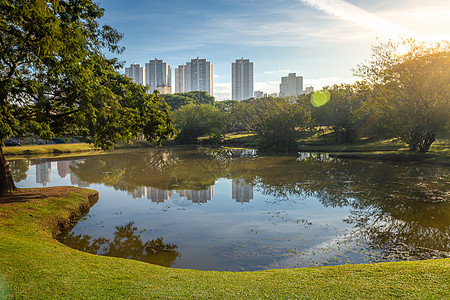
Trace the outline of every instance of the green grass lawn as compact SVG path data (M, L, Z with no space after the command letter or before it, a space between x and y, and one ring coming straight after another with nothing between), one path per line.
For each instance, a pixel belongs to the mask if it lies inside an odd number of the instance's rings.
M32 197L19 197L20 202L11 202L6 198L0 198L0 299L149 299L153 298L202 299L388 299L448 299L450 288L450 259L415 262L388 263L295 269L272 270L255 272L227 272L201 271L167 268L130 260L92 255L69 248L52 238L58 232L59 224L68 223L72 215L80 214L80 207L88 207L95 203L96 191L71 187L63 189L64 193L55 197L36 199Z
M37 145L28 145L18 146L4 147L3 151L5 155L24 155L49 154L68 153L83 152L99 150L99 149L90 144L82 143L70 143L66 144L59 144Z

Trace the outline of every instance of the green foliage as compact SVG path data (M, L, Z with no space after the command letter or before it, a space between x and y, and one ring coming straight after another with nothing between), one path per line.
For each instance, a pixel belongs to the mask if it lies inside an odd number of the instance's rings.
M226 133L244 131L250 130L249 129L246 122L246 117L245 106L248 101L225 100L223 101L216 101L215 106L221 111L225 113L229 116L228 120L228 124L226 128Z
M445 41L432 46L412 40L406 40L401 43L395 43L391 42L373 47L373 59L368 64L359 66L356 74L362 77L371 90L371 96L364 106L365 112L370 118L371 123L368 128L375 132L382 132L388 136L397 137L409 145L411 151L427 152L439 133L448 130L450 117L450 42ZM397 53L399 48L408 49L406 54Z
M59 229L58 222L64 223L82 207L90 207L88 197L93 195L93 191L79 190L66 196L53 197L49 199L35 199L24 203L18 202L0 206L0 295L5 295L6 299L79 299L94 298L109 299L120 298L141 299L164 298L204 299L211 298L235 299L243 298L254 299L263 298L280 299L299 298L332 298L336 299L347 298L387 299L392 298L427 299L445 299L448 294L448 287L450 259L372 264L348 265L329 267L290 269L278 269L256 272L227 272L203 271L167 268L132 260L93 255L70 248L53 239L51 233ZM296 174L307 174L307 172L296 172Z
M254 100L248 103L244 104L244 117L247 125L263 142L263 147L273 147L279 149L295 148L297 140L302 136L302 134L310 124L311 120L310 112L303 105L284 98L265 98Z
M315 107L312 108L312 115L317 124L321 126L328 126L333 129L335 136L335 142L340 143L344 142L346 143L353 142L357 135L357 131L361 124L361 120L357 115L363 100L363 94L358 92L358 85L341 84L343 85L337 85L327 88L330 94L330 100L321 106Z
M224 131L227 121L227 115L210 104L189 104L174 112L173 117L175 126L180 132L176 139L183 143L191 143L196 142L198 138L202 136L215 134L216 135L221 135Z
M107 148L111 147L119 140L128 140L136 135L142 130L149 139L159 141L173 135L167 107L158 95L146 96L146 89L137 86L116 71L116 60L107 60L102 53L103 48L116 52L122 51L117 43L122 37L117 31L108 26L100 27L97 21L103 14L103 9L91 1L80 1L32 2L17 0L6 2L2 1L0 30L2 34L2 41L0 49L0 108L2 112L0 119L0 141L11 134L24 134L33 133L47 139L61 134L92 136L94 144Z
M123 50L117 44L122 35L107 25L100 27L97 20L103 16L103 9L91 0L51 1L36 1L12 0L1 1L0 12L0 141L11 135L35 134L45 139L49 139L56 135L72 135L91 136L94 144L106 148L112 148L117 141L128 140L143 132L147 139L158 143L174 135L175 131L169 116L169 108L158 94L148 95L146 89L138 86L115 71L118 66L116 59L106 59L102 52L105 48L110 51L117 53ZM5 186L6 179L0 176L0 193L12 188Z
M172 111L177 110L186 105L191 104L205 104L214 105L215 100L213 96L209 95L206 91L191 91L191 92L171 94L167 94L163 96L166 102L170 107Z

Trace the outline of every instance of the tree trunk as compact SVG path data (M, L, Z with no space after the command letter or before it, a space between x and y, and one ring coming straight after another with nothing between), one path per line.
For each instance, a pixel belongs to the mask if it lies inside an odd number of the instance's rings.
M2 147L0 145L0 195L4 195L13 191L17 189L16 188L10 172L9 165L4 156Z
M432 143L435 141L437 133L427 133L425 137L419 145L420 152L427 152L429 149Z

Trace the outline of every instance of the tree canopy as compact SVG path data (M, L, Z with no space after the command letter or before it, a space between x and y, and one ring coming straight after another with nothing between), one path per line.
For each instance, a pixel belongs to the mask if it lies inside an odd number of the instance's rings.
M143 132L147 139L159 142L174 135L175 131L169 118L169 108L158 93L150 95L146 89L135 84L116 71L120 66L115 59L107 59L102 51L118 53L124 50L117 44L123 35L107 25L100 26L98 20L103 16L104 10L91 0L56 0L50 1L0 0L0 145L7 136L22 134L35 134L47 139L57 135L74 135L91 136L94 145L110 149L116 142L130 139ZM14 186L0 147L1 154L0 179L0 193L11 190Z
M372 60L358 68L355 73L362 77L371 90L370 100L365 102L365 108L368 113L372 114L373 124L377 131L399 138L409 145L410 150L426 152L435 140L438 133L448 129L450 120L450 42L445 41L432 45L412 40L405 40L401 43L391 42L377 45L373 49ZM407 49L407 53L400 53L399 49Z
M325 88L330 94L330 100L323 105L312 108L312 115L318 125L323 126L329 126L333 129L336 143L344 142L346 143L351 142L356 138L357 132L361 124L361 118L358 117L358 111L364 100L364 95L361 91L361 85L356 84L352 85L346 84L341 84Z
M189 143L196 142L199 137L206 135L215 136L223 134L227 123L227 115L211 105L207 104L189 104L174 112L173 116L175 127L180 131L176 139L183 143Z
M311 121L311 116L309 111L301 104L290 99L282 98L264 98L252 100L244 105L244 117L247 125L263 142L265 147L273 147L279 149L295 148L297 139L300 138L305 130L309 125Z
M213 96L209 95L206 91L192 91L190 92L170 94L167 94L163 96L166 102L171 108L174 111L179 109L183 106L190 104L205 104L214 105L215 100Z

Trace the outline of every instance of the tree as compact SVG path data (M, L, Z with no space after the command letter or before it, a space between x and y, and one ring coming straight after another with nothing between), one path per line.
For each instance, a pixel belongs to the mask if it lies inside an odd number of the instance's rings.
M301 137L302 133L311 122L310 112L304 106L289 99L283 98L264 98L251 101L245 107L245 119L249 128L256 133L263 142L265 146L274 147L278 149L295 148L297 140Z
M344 142L347 143L352 142L356 136L360 124L360 120L356 115L361 105L363 98L362 93L358 93L358 85L341 84L326 88L330 94L330 100L323 105L312 108L312 114L317 123L322 126L329 126L333 129L335 136L335 142L340 143Z
M216 101L214 106L222 112L226 113L228 116L228 123L226 127L226 133L232 132L247 131L248 129L245 119L245 113L244 108L246 104L245 104L247 100L243 101L231 100L225 100L221 101Z
M173 117L175 126L180 132L177 137L178 140L184 143L191 143L196 142L199 137L207 135L222 135L225 129L225 125L227 124L227 115L211 105L207 104L189 104L174 112Z
M190 104L205 104L214 105L215 100L213 96L209 95L206 91L191 91L191 92L171 94L165 95L163 96L168 105L170 106L172 111L178 110L183 106Z
M136 85L115 70L118 66L116 59L106 59L102 51L106 49L114 53L118 53L123 50L117 43L123 36L107 25L100 27L97 20L103 16L103 9L90 0L56 0L52 1L0 0L0 151L0 195L12 191L15 187L1 147L5 138L11 135L26 134L32 133L47 139L59 134L91 136L94 144L109 149L118 141L130 139L142 131L149 140L161 141L172 136L175 132L169 117L169 109L158 93L149 95L146 89Z
M373 47L372 61L362 65L355 71L356 75L361 76L371 89L371 100L366 102L366 111L373 113L374 127L378 130L390 136L399 138L409 145L411 151L427 152L434 141L438 133L448 129L450 118L450 42L445 41L432 45L412 40L405 40L401 43L390 42ZM407 53L401 53L401 49L407 49Z

